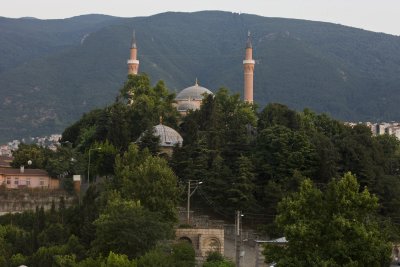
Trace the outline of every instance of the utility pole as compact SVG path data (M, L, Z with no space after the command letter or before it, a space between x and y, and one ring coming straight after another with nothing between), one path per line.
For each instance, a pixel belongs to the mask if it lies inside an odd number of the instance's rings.
M236 255L236 267L241 267L242 240L242 232L241 219L243 216L242 212L240 211L236 211L235 218L235 237Z
M204 182L197 180L188 180L187 195L187 224L190 224L190 199L193 194L194 194L198 187L198 186L202 184ZM191 189L193 188L193 187L194 186L193 192Z
M187 223L189 226L190 222L190 205L191 189L191 180L188 181L187 200Z

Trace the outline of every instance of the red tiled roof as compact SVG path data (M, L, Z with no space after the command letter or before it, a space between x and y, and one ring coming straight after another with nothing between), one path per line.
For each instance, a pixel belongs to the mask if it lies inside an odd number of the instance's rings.
M26 175L33 176L48 176L48 174L45 170L37 169L27 169L25 168L23 173L21 173L20 169L10 168L0 168L0 174L9 175L17 175L22 176Z

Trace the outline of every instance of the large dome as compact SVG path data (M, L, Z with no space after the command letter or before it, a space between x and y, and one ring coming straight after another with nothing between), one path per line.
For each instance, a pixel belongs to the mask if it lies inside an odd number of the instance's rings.
M160 124L153 127L154 131L154 136L158 136L160 139L160 146L163 147L172 147L176 145L177 145L181 146L183 142L183 139L179 133L170 127L166 126L162 124Z
M203 93L204 94L214 94L209 90L201 86L200 86L196 83L195 85L184 89L180 92L178 94L176 97L176 100L180 101L187 100L187 101L192 100L202 100L204 97Z
M177 110L181 112L185 112L189 110L196 110L198 108L195 103L188 101L180 101L177 107Z

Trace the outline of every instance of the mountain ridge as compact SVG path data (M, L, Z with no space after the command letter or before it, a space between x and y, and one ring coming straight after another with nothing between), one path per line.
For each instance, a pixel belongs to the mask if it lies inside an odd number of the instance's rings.
M234 92L242 93L243 83L242 64L246 34L249 29L253 36L254 57L256 61L255 72L255 101L261 106L271 102L280 102L298 110L308 107L319 112L325 112L339 119L348 120L400 120L400 112L396 109L400 87L400 37L335 24L279 18L268 18L254 15L215 11L202 11L193 13L169 12L146 17L124 18L109 17L104 21L86 23L85 30L81 28L74 32L74 39L69 39L72 43L65 46L2 71L0 66L0 96L5 100L0 106L2 113L0 139L60 131L90 109L110 104L116 96L126 77L126 67L132 30L136 30L140 64L139 71L148 73L154 82L164 80L171 91L177 92L193 84L197 76L201 85L213 91L224 85ZM0 52L3 45L0 38Z

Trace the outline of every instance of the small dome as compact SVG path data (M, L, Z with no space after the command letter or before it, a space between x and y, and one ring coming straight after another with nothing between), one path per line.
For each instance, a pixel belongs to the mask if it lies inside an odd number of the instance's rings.
M189 110L194 110L198 109L198 108L195 103L188 101L183 101L178 104L177 109L179 111L185 111L185 112Z
M195 85L184 89L180 92L178 94L175 99L179 101L180 100L201 100L204 98L203 94L214 94L209 90L201 86L200 86L196 83Z
M170 127L166 126L162 124L160 124L153 127L154 131L154 136L158 136L160 139L160 146L163 147L172 147L178 144L180 146L182 145L183 141L183 139L179 133Z

